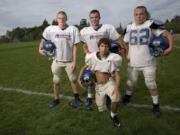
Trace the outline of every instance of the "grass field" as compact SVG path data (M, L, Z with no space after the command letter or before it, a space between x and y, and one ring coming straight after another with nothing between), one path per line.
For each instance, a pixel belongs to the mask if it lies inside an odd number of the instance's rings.
M33 42L1 44L0 47L0 124L0 135L103 135L115 135L119 134L124 135L176 135L180 134L179 124L180 126L180 111L175 111L166 109L162 109L162 115L159 119L154 117L149 107L145 108L141 107L137 108L131 106L123 107L119 110L118 114L122 121L123 127L119 129L113 127L109 117L109 112L104 112L102 113L98 112L95 105L93 107L93 112L88 112L84 107L76 109L69 108L68 104L69 100L65 99L61 100L60 106L53 110L49 110L48 105L52 98L48 96L30 95L13 91L6 91L2 88L9 88L27 90L34 92L48 93L52 93L52 77L50 68L51 62L48 58L38 55L38 41ZM180 36L176 34L175 41L175 46L171 55L167 57L159 58L158 59L157 82L160 93L160 98L161 106L167 106L180 108L180 59ZM142 76L141 75L136 90L132 99L132 103L151 105L151 99L144 83ZM68 96L72 96L70 85L65 74L62 80L62 87L61 94ZM126 77L126 65L124 61L121 70L121 92L124 96ZM78 61L77 74L84 61L84 55L82 52L82 48L79 44L78 51ZM85 98L85 92L80 88L80 95Z

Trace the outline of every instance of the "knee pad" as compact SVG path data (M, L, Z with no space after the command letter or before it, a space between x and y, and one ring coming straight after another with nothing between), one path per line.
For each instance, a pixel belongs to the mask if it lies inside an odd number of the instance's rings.
M138 81L134 81L129 79L127 81L127 85L131 87L133 87L136 83Z
M73 82L77 81L77 79L75 75L71 75L73 76L69 77L69 79L72 83Z
M59 76L55 75L53 77L53 83L57 84L61 81L60 80Z
M98 111L101 112L106 111L104 110L108 110L107 109L106 105L102 105L104 106L96 106L98 107Z
M155 80L146 80L145 83L147 87L147 88L151 90L152 89L157 89L157 86Z
M110 96L111 101L114 102L120 102L120 96L118 95L112 95L114 96Z

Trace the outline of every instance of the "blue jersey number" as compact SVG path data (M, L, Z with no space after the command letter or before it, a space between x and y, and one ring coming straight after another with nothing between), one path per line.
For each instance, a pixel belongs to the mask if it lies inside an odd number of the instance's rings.
M150 29L145 28L143 30L142 28L139 32L139 36L138 33L138 31L136 30L131 30L130 33L130 45L137 45L139 40L139 44L142 45L148 45L149 35L150 37L149 30Z

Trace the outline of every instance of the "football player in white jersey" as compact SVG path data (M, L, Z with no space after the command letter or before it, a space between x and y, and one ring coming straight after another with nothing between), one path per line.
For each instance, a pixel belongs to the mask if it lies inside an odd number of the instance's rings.
M125 96L123 98L123 103L125 104L129 103L135 85L138 79L138 76L140 71L143 73L146 85L149 90L150 94L152 98L153 105L153 109L152 110L156 116L160 116L159 102L158 91L156 83L156 61L155 57L151 55L149 48L149 46L150 40L153 35L159 36L160 35L164 36L167 40L170 47L165 50L163 55L168 55L172 50L172 46L173 42L172 40L172 36L169 32L164 29L162 25L158 24L154 21L149 19L150 15L145 6L139 6L134 9L134 19L135 21L127 26L126 31L124 38L124 42L128 45L128 56L127 56L129 61L128 66L128 73L127 88Z
M100 12L97 10L95 9L91 11L90 12L89 16L90 20L90 26L88 27L83 28L80 32L82 42L84 43L83 48L84 48L84 52L87 53L97 52L99 50L97 45L100 39L103 38L108 38L114 40L118 40L120 36L116 30L115 27L109 24L100 24L100 18L101 20Z
M119 75L121 63L122 63L122 59L120 55L113 53L112 54L109 50L110 46L110 40L107 38L101 38L98 44L99 51L98 52L94 52L86 55L85 62L86 63L82 68L80 72L79 79L80 80L82 74L85 69L88 68L94 72L96 77L95 88L95 98L98 109L101 113L101 111L105 111L107 109L106 104L106 96L107 94L110 98L112 102L111 107L111 112L110 117L113 122L114 126L120 127L120 123L118 118L117 116L117 112L119 104L120 99L120 95L119 91L120 87L120 75Z
M94 9L90 11L89 16L90 22L90 26L88 27L83 28L80 32L82 43L83 41L83 47L84 51L86 54L89 53L97 52L99 50L98 45L99 40L102 38L108 38L113 40L117 40L121 37L120 36L113 25L107 24L100 24L100 18L101 20L100 12L98 10ZM88 96L91 103L91 101L92 95L89 92ZM107 104L110 104L109 98L107 96Z
M50 105L49 108L53 108L57 106L59 103L59 94L60 84L60 80L63 76L61 75L63 71L61 70L65 69L66 72L71 83L72 89L75 99L75 103L78 103L76 104L72 104L73 107L77 107L78 105L82 105L77 89L77 80L76 76L74 72L76 67L76 44L80 42L78 29L74 26L68 26L66 22L67 22L67 14L63 11L59 11L57 14L57 21L58 25L51 25L46 28L45 29L42 35L42 38L39 47L39 53L42 55L46 55L46 51L42 49L43 47L43 43L48 40L54 43L56 47L56 51L51 67L52 72L53 76L53 97L54 99Z

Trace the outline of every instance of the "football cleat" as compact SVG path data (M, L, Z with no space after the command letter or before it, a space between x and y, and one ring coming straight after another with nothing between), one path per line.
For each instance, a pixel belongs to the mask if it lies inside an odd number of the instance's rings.
M120 128L121 126L120 122L117 116L111 117L110 115L110 119L112 120L114 126Z
M155 36L151 39L150 44L149 46L151 55L156 56L154 57L162 56L165 49L166 49L170 46L169 45L166 39L161 35L159 36Z
M158 119L160 116L160 111L159 104L153 104L153 108L152 111Z
M69 106L72 108L77 108L82 106L82 101L80 99L76 99L74 100L73 100L69 102Z
M125 105L127 105L130 101L131 96L129 95L125 95L122 100L122 103Z
M49 108L52 109L56 107L57 107L57 106L59 103L59 99L55 100L53 100L51 104L50 102Z

